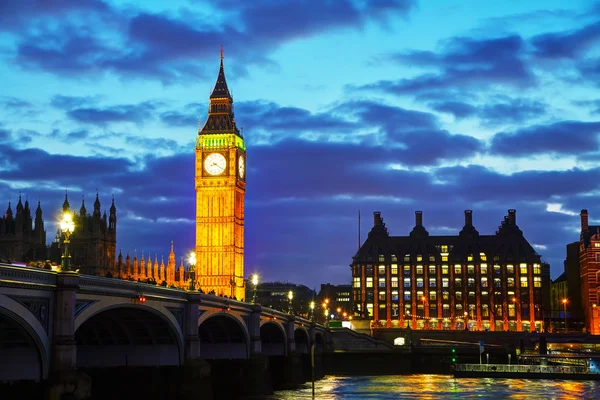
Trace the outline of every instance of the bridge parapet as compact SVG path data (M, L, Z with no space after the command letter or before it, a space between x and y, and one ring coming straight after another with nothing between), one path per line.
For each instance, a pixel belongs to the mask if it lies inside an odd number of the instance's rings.
M150 297L156 300L161 300L187 302L187 293L185 290L165 287L139 282L110 278L101 277L86 275L80 275L78 292L82 293L104 295L114 295L126 297L133 297L137 295L143 295L146 297Z
M34 268L13 266L9 264L0 264L0 286L32 289L51 290L56 287L56 280L57 272L49 270Z

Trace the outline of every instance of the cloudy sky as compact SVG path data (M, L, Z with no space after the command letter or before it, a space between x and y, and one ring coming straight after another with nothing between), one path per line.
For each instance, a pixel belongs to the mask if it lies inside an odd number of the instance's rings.
M509 208L517 209L517 223L545 261L551 263L553 279L562 272L566 243L578 240L580 209L589 208L591 223L600 222L600 3L590 1L434 0L222 0L216 1L4 0L0 2L0 207L16 201L20 192L31 201L41 200L50 242L66 188L72 205L78 208L83 194L90 211L97 187L103 207L108 209L114 193L118 216L118 250L168 254L171 239L179 256L192 250L194 239L194 145L198 124L206 120L208 98L217 77L220 45L225 49L226 76L235 101L236 120L247 140L248 164L246 207L246 273L259 272L265 280L285 280L317 287L321 282L350 283L349 265L358 245L357 213L361 210L363 240L372 224L372 211L381 211L391 235L406 235L414 225L414 210L424 211L424 224L431 234L456 234L464 224L463 210L472 208L474 224L481 234L493 234Z

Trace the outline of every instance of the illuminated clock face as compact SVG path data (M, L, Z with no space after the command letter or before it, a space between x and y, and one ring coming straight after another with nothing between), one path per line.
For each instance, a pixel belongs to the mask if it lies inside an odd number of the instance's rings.
M243 179L245 175L245 161L243 157L244 156L239 156L238 163L238 165L239 177Z
M212 153L207 156L204 162L204 167L207 173L211 175L218 175L222 174L226 167L226 159L222 154L218 153Z

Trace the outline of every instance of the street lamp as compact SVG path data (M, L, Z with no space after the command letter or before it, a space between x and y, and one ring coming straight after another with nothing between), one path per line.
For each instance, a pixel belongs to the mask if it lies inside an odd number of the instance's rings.
M563 298L562 301L564 308L564 318L565 332L567 332L567 313L566 308L568 300L565 298Z
M252 283L254 287L253 294L253 303L256 304L257 285L258 285L259 280L258 273L257 275L256 273L252 275L251 280Z
M194 291L196 290L196 271L195 273L196 265L196 254L195 252L191 252L188 258L188 261L190 265L189 270L190 279L189 290Z
M311 315L311 321L314 322L314 315L315 301L311 301L310 303Z
M292 299L293 301L293 292L291 289L288 293L289 305L289 314L293 314Z
M61 221L60 222L60 228L63 234L64 240L63 238L64 248L64 253L62 257L62 262L61 267L62 271L70 271L70 256L68 250L68 246L70 242L69 238L71 234L74 230L74 223L71 214L67 212L65 212Z
M465 326L465 330L468 330L468 313L466 310L464 313L465 323L464 321Z

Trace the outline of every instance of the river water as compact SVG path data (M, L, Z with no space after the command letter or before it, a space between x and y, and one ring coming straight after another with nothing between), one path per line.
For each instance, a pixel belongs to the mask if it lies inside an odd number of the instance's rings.
M536 399L600 399L600 381L540 380L517 379L465 378L456 379L448 375L403 375L399 376L357 376L347 377L333 376L327 377L315 383L315 399L322 400L385 399ZM298 390L278 391L267 399L274 400L312 399L311 383L307 383Z

